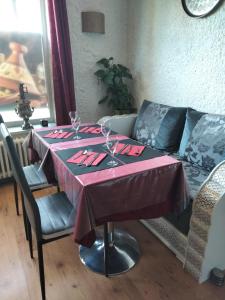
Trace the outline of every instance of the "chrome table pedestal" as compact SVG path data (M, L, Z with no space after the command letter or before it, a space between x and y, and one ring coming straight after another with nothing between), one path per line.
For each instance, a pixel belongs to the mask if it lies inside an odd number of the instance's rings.
M131 269L135 265L138 260L140 256L140 252L138 244L135 238L130 235L125 231L117 229L114 230L112 223L108 223L104 225L104 232L98 231L96 240L90 249L80 245L80 258L83 264L93 271L108 276L112 276L120 274L125 272Z

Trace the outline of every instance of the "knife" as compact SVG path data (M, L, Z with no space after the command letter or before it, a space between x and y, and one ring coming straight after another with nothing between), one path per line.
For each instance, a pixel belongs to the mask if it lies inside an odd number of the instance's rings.
M121 152L129 145L125 144L118 152L117 155L120 154L121 154Z
M98 158L99 154L100 153L96 153L91 161L87 164L86 163L86 167L90 167L94 161Z
M128 146L126 150L123 154L126 155L129 153L132 147L133 146L129 145Z

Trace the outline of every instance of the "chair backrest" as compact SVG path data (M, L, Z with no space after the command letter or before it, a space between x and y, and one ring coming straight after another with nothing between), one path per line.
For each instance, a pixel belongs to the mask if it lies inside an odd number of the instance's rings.
M32 227L36 230L37 238L41 238L41 224L39 210L33 195L31 191L27 181L22 167L19 159L13 139L8 130L5 124L6 123L0 123L0 133L3 140L4 145L7 151L11 165L12 170L16 181L19 185L23 193L24 197L24 204L27 215Z
M4 123L4 121L2 115L0 113L0 123Z

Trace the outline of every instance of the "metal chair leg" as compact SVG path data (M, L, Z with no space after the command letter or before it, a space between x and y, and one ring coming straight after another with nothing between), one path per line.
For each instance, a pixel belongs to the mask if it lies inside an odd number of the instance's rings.
M108 230L108 225L106 222L104 225L104 260L105 272L105 276L108 277L109 267L109 247Z
M32 237L32 233L31 226L29 220L27 220L27 232L29 244L30 255L33 260L33 248Z
M24 198L22 190L21 192L21 199L22 205L23 215L23 219L25 232L26 240L29 240L28 231L28 225L27 225L29 221L27 217L24 205Z
M37 242L38 257L39 267L40 284L41 286L42 300L45 300L46 299L45 292L45 281L44 268L43 253L42 244L39 242Z
M16 212L19 217L19 209L18 194L17 184L15 180L15 178L13 182L14 192L14 196L16 208Z

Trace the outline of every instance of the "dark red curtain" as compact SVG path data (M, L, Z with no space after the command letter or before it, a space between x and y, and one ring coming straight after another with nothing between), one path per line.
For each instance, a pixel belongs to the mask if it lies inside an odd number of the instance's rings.
M68 111L75 110L75 100L74 83L73 70L71 49L69 32L69 28L66 5L66 0L48 0L48 7L50 27L51 39L52 66L53 78L54 92L54 96L56 115L56 121L57 125L64 125L70 123L70 119L68 115Z

